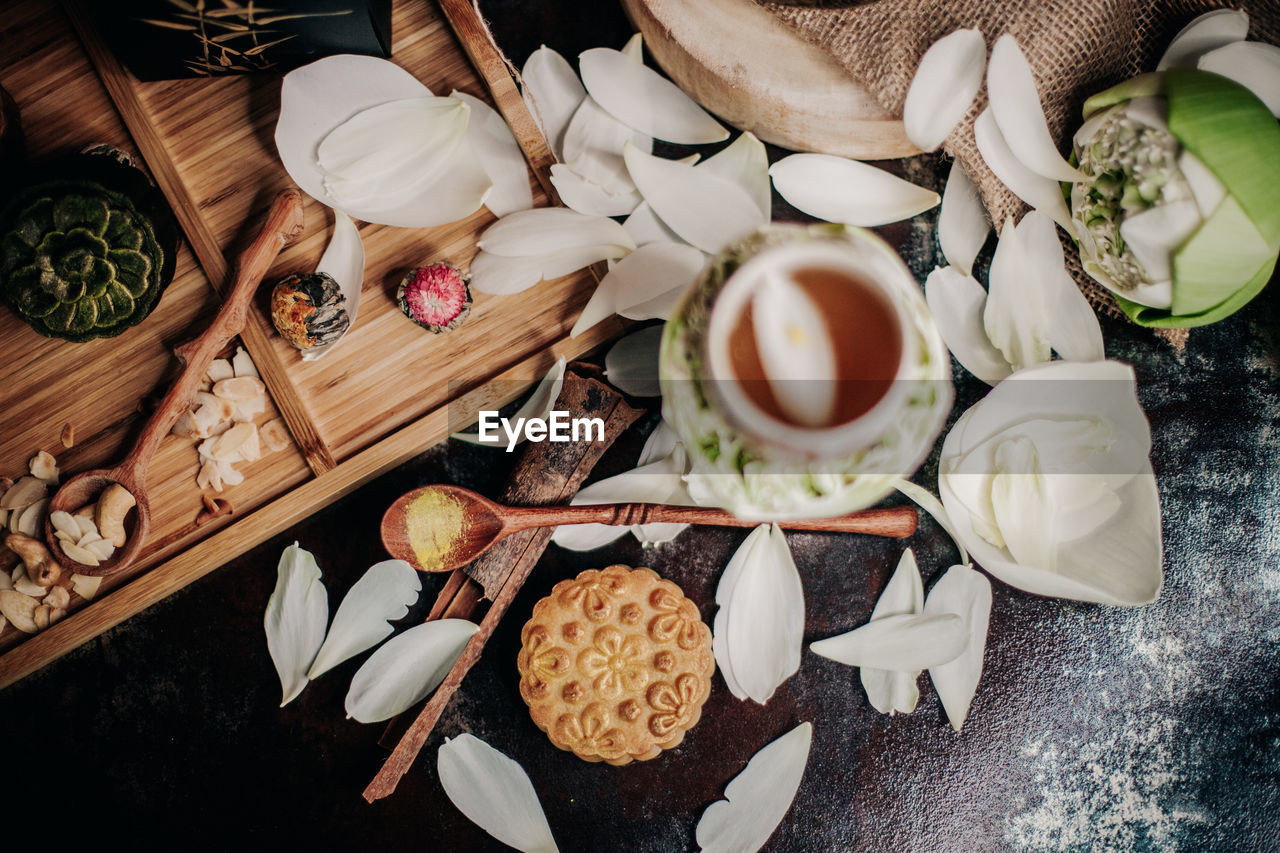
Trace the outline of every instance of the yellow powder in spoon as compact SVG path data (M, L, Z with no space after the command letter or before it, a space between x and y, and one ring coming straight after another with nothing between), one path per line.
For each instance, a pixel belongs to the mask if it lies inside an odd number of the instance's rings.
M463 504L453 495L433 489L425 492L409 503L405 511L406 530L409 543L415 554L421 567L427 570L438 570L444 568L449 557L459 546L465 529L465 512Z

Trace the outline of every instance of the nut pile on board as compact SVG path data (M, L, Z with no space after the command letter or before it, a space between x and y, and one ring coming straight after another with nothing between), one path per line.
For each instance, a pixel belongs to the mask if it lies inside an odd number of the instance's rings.
M49 501L49 490L58 485L58 470L55 457L43 450L29 462L29 473L14 481L0 476L0 528L6 528L5 545L22 561L10 570L0 571L0 636L10 626L23 633L35 633L57 622L66 615L74 600L91 600L96 594L102 579L68 572L54 559L41 539ZM87 558L81 561L91 565L100 562L95 550L104 548L98 541L111 545L99 532L93 516L94 506L89 506L76 514L54 513L49 519L59 531L66 529L69 542L60 534L64 547L81 548Z
M245 477L233 465L239 462L253 462L261 457L264 444L269 451L277 451L289 446L288 435L280 419L272 419L259 426L254 419L266 411L266 389L251 358L242 347L238 347L233 357L213 360L206 374L206 383L196 394L191 409L179 417L171 432L178 436L202 439L198 447L200 466L196 481L199 489L211 488L220 494L225 487L240 484Z
M123 547L128 539L124 524L127 513L136 506L136 500L131 492L117 482L104 489L97 502L80 507L74 514L63 511L54 511L48 516L61 549L67 557L83 565L95 566L111 558L116 549Z

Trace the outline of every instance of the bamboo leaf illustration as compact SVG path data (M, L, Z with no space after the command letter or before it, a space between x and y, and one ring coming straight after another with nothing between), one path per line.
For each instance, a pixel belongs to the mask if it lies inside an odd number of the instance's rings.
M331 12L313 13L299 13L282 15L266 18L259 18L257 22L261 24L266 25L288 20L297 19L342 16L352 14L353 10L348 9Z
M198 28L191 24L186 24L178 22L155 19L145 19L138 19L144 23L163 28L172 29L187 32L193 32Z
M243 56L256 56L262 53L272 46L277 45L297 37L297 34L291 34L280 39L257 46L244 52Z

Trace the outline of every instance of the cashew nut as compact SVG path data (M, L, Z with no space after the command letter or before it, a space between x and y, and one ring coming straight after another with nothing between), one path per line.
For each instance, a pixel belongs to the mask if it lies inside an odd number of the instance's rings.
M16 629L25 633L34 634L39 630L34 618L34 614L38 604L36 599L14 590L0 590L0 612Z
M24 564L27 577L32 581L46 588L59 584L63 576L63 570L60 564L52 558L44 543L37 539L16 533L11 533L5 537L5 545L20 557Z
M119 483L113 483L103 491L96 506L95 520L100 535L111 542L117 548L123 547L127 538L123 523L127 512L137 504L134 496Z

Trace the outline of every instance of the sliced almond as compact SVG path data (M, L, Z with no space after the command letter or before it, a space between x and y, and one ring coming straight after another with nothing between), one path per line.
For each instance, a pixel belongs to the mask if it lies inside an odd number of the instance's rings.
M92 551L70 542L61 542L60 545L65 555L72 560L80 564L90 566L97 566L101 561Z
M50 625L56 624L58 622L66 616L68 612L66 608L58 608L51 608L49 617Z
M0 527L5 527L9 519L10 510L6 509L0 509Z
M213 394L227 400L246 400L265 395L265 385L258 378L246 376L220 380L214 384Z
M60 437L60 441L64 448L70 449L74 445L75 433L74 427L72 423L68 422L63 425Z
M28 475L22 477L9 488L0 500L0 508L11 510L28 506L44 498L47 494L47 484L35 476Z
M34 538L40 538L43 534L43 524L49 503L49 499L45 498L32 504L23 510L20 515L13 519L10 528L15 532Z
M241 444L239 452L242 459L247 462L252 462L261 458L261 444L259 431L255 424L250 421L242 425L251 428L249 437Z
M224 421L220 421L209 429L209 437L216 437L222 435L234 426L235 421L231 420Z
M18 592L38 599L44 596L48 589L29 577L24 566L19 566L14 572L11 578L13 589Z
M77 542L76 537L70 535L62 530L55 530L54 537L61 541Z
M71 587L74 592L86 601L91 600L95 597L103 579L99 576L93 576L74 574L71 577Z
M70 593L66 588L59 586L55 586L49 590L44 599L43 603L48 605L52 608L65 608L69 606L70 602Z
M28 462L31 475L43 481L51 487L55 487L58 482L59 470L56 464L56 460L51 454L42 450Z
M238 347L232 359L232 364L234 371L236 377L249 376L257 378L259 375L257 368L252 359L243 347Z
M106 541L100 532L94 531L84 535L75 541L76 544L82 547L87 547L89 544L100 541Z
M78 540L83 534L79 525L73 516L65 511L60 510L49 513L49 520L56 532L62 532L76 540Z
M92 504L78 510L73 517L78 527L79 531L74 538L78 542L82 539L91 535L100 535L95 521L93 517L93 512L96 506Z
M77 524L80 518L89 518L91 521L94 514L95 508L95 504L87 504L77 509L73 514L73 517L77 518Z
M279 418L266 422L260 429L260 437L270 451L275 452L285 449L290 445L289 435L282 422Z
M228 462L219 461L215 463L218 466L219 474L223 483L228 486L234 486L242 483L244 478L242 473L238 471Z
M105 539L100 538L93 541L76 543L81 547L92 553L102 561L110 559L115 549L113 543Z
M198 437L197 430L194 420L193 412L188 411L181 414L175 422L171 430L171 434L181 437Z
M199 489L211 488L220 493L223 491L223 483L221 474L217 463L211 459L206 459L203 463L197 476L197 485Z
M258 415L264 412L266 408L266 400L265 395L247 400L238 400L234 402L233 420L237 422L251 422Z
M211 407L218 420L226 420L232 417L234 405L231 401L218 396L210 392L196 392L195 403L199 408Z
M35 610L39 605L36 599L30 596L14 590L0 590L0 611L15 628L22 632L31 634L36 633L39 629L34 619Z
M0 571L0 591L4 590L13 589L13 581L9 571ZM20 565L18 569L22 568Z
M51 623L50 615L52 608L44 604L40 604L33 610L33 620L37 630L43 630L49 627Z
M210 364L206 374L211 381L216 384L218 382L226 379L233 378L237 375L233 367L232 362L227 359L214 359Z
M202 460L207 460L212 459L212 453L214 448L220 439L211 437L202 442L197 448L198 454Z
M210 453L211 458L220 462L231 462L238 461L244 457L241 450L250 440L256 441L257 432L255 426L251 423L238 423L219 438Z

